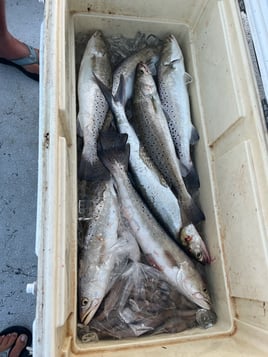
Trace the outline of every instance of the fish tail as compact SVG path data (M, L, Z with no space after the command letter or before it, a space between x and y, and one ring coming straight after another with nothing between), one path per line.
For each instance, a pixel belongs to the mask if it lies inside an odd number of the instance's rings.
M130 147L127 143L128 134L121 134L116 131L111 127L108 130L101 132L99 136L98 147L98 155L105 166L111 171L114 164L116 162L120 163L127 170L128 164L130 151Z
M146 62L146 64L148 67L152 75L155 76L157 75L157 66L156 68L157 57L155 56L151 58Z
M191 134L190 143L191 145L195 145L199 140L199 135L197 130L193 125L192 127Z
M114 96L113 95L110 89L96 76L94 72L93 73L96 82L101 90L109 105L113 112L115 111L115 108L118 103L125 107L126 101L126 88L124 76L121 73L120 80L120 81L116 92Z
M192 164L190 169L187 174L184 178L184 179L187 189L191 191L196 190L200 187L200 183L198 175L196 170L193 164Z
M109 172L100 160L96 160L95 162L91 162L86 159L82 151L82 154L78 170L78 176L79 180L92 181L99 179L97 180L104 180L109 178L110 177L110 173Z
M200 222L205 220L205 216L201 209L198 206L194 201L192 198L191 198L189 203L184 208L184 212L187 217L193 224L197 224Z

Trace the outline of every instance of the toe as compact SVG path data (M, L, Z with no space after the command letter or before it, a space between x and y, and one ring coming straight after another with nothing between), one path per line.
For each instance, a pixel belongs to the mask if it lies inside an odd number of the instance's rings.
M17 339L15 345L12 349L9 354L9 357L19 357L20 355L20 354L26 345L27 343L27 335L23 334L21 334Z
M0 352L2 352L10 348L15 342L17 338L17 333L13 333L6 335L2 335L0 338Z
M39 74L39 63L35 63L35 64L26 65L24 66L25 70L26 70L31 73L38 74ZM39 62L39 50L37 49L35 49L38 59Z

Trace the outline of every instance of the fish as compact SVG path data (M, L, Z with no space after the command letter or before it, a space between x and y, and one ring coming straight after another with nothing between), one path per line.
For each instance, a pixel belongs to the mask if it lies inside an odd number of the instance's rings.
M181 174L179 162L176 153L174 145L158 93L157 88L151 73L147 65L141 62L137 66L134 88L133 104L134 116L133 125L145 149L156 165L178 198L180 206L182 209L182 224L186 225L190 223L198 223L205 218L203 213L194 201L187 190Z
M158 62L159 58L159 47L152 48L154 47L145 47L126 58L117 68L113 73L113 77L112 94L114 95L117 93L120 82L121 75L125 76L124 77L125 83L125 101L131 98L133 93L135 73L136 67L139 62L142 61L146 63L152 67Z
M83 147L78 172L79 179L92 180L99 175L99 169L102 170L101 164L97 154L97 139L99 132L103 125L108 109L108 105L100 89L94 79L93 70L109 88L112 84L112 73L108 49L101 31L97 30L90 38L86 46L79 69L78 80L78 94L79 110L77 120L77 126L78 134L83 137Z
M157 81L160 99L165 113L172 138L180 161L182 176L186 178L188 185L192 190L200 187L199 178L192 161L191 157L190 146L195 144L199 139L199 135L191 120L190 104L187 86L192 80L191 76L185 71L184 60L181 49L174 35L171 34L165 38L158 65L158 72Z
M127 139L127 134L119 134L111 130L109 131L100 133L98 154L103 163L110 172L114 180L119 201L122 213L129 224L141 249L144 254L149 265L162 272L166 280L185 296L197 305L205 309L210 309L211 303L210 297L205 283L190 259L167 234L155 219L132 185L127 174L130 146L126 143Z
M119 88L114 96L111 92L100 80L97 76L95 78L107 100L114 115L118 132L129 135L127 141L130 145L129 167L132 175L133 180L141 195L155 216L172 236L174 239L178 239L182 225L181 212L177 197L170 188L163 176L150 158L141 144L134 129L130 123L125 112L126 94L126 88L124 76L121 74Z
M86 325L91 321L107 292L107 288L109 284L109 280L115 263L115 256L114 252L118 238L119 214L119 209L117 197L111 176L109 179L100 180L90 183L92 188L91 193L90 221L83 240L80 244L79 264L78 273L78 290L79 294L78 298L79 314L81 323Z
M207 247L205 243L202 239L200 235L197 230L193 224L190 224L182 228L179 236L179 240L180 244L184 247L187 252L198 261L203 264L209 264L213 261L210 255Z

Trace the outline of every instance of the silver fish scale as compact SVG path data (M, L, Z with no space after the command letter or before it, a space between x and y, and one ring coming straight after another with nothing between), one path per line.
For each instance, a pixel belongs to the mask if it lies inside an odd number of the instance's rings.
M159 92L161 99L162 104L164 111L168 117L168 121L167 119L169 129L172 137L175 144L176 150L177 153L179 158L184 162L189 159L188 154L189 156L189 149L188 151L186 147L184 151L183 149L184 143L181 139L181 133L178 129L178 127L177 122L173 120L169 120L169 118L173 119L174 118L178 118L178 111L174 102L166 90L166 87L164 83L160 81L159 84ZM190 139L190 134L188 139L189 141ZM189 143L188 141L188 145L190 145Z
M173 117L175 114L176 116L176 107L172 104L174 104L173 101L170 100L169 92L166 90L166 86L164 82L160 79L158 79L159 87L160 88L158 88L161 100L162 106L164 110L164 112L169 114L169 115ZM172 121L168 120L168 124L171 134L172 138L173 138L177 137L179 140L179 135L178 131L176 127Z
M162 142L159 143L158 136L148 135L148 132L144 130L140 130L143 134L142 133L143 139L143 141L147 143L146 145L148 149L148 151L154 160L155 162L155 157L163 162L164 162L165 158L165 156L163 153L163 146L164 146ZM162 168L162 172L166 178L168 178L169 172L164 165ZM150 125L150 119L144 112L144 121L145 125Z

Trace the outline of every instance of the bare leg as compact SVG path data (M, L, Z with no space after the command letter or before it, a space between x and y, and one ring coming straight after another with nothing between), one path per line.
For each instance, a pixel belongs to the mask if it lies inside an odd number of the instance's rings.
M29 51L27 47L21 42L9 33L7 26L5 7L5 0L0 0L0 57L4 58L8 60L12 60L22 58L29 55ZM28 71L34 73L39 73L39 64L32 64L23 67Z

